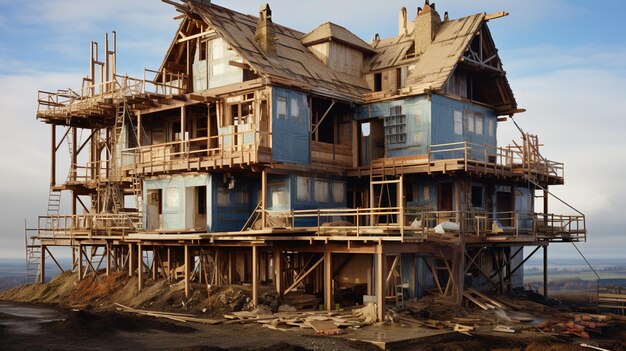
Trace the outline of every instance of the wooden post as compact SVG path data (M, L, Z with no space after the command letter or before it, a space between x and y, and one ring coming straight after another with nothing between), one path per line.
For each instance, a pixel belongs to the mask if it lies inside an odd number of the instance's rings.
M138 111L137 114L137 146L140 147L142 146L141 139L142 120L142 116L141 111Z
M258 250L257 246L252 246L252 297L253 303L255 307L258 306L258 254Z
M152 273L152 278L155 282L157 279L157 269L158 271L157 262L157 252L158 248L155 246L153 246L153 254Z
M185 297L189 299L190 291L189 281L190 277L190 260L189 249L188 244L184 244L184 275Z
M105 248L106 260L106 276L109 276L111 271L111 254L110 245L107 241Z
M232 248L228 250L228 284L231 285L233 284L233 250Z
M282 295L282 253L281 249L275 249L273 253L273 257L275 272L275 281L276 291L280 294L278 295Z
M52 187L56 185L56 130L56 125L52 124L51 127L51 171L50 186Z
M378 244L376 251L376 290L377 312L377 317L379 322L384 321L385 303L385 283L386 259L384 254L382 245Z
M324 253L324 302L326 311L331 311L332 309L333 302L332 271L332 252L327 249Z
M83 266L83 251L82 246L79 242L78 249L78 280L80 281L82 278L83 270L82 272Z
M45 261L46 257L45 250L46 252L46 246L43 245L40 247L41 253L40 279L40 283L43 284L45 283L46 265Z
M543 248L543 279L544 293L544 297L548 297L548 245L546 244Z
M137 262L137 266L138 286L138 290L141 291L143 283L142 279L143 279L142 275L143 271L143 265L142 248L142 244L138 242L137 247L138 247L137 252L138 261Z
M133 253L133 244L129 243L128 246L128 276L131 277L132 277L134 272L133 265L134 258Z
M267 223L266 213L266 209L267 203L266 205L267 191L267 172L264 168L262 171L261 198L262 220L262 228L265 228Z

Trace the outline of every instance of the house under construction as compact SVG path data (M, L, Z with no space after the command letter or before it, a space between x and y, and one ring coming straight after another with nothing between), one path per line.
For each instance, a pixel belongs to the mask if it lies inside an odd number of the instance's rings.
M504 291L521 284L524 250L544 250L544 263L550 243L585 241L585 216L552 214L549 210L550 186L564 184L563 164L542 156L537 136L520 131L520 140L498 147L496 134L500 123L515 123L511 118L520 112L487 23L507 15L481 13L457 19L441 16L428 0L419 8L399 11L398 36L364 41L342 26L327 22L306 34L274 23L269 5L262 5L257 16L245 15L203 0L165 1L176 9L180 23L160 68L135 79L116 71L116 34L105 37L104 48L92 41L89 71L80 89L39 92L37 118L51 127L51 180L47 215L39 217L36 232L26 244L31 279L43 280L50 246L70 247L79 277L102 268L108 273L122 270L138 277L138 290L149 279L182 279L189 295L191 280L214 285L249 283L256 304L259 284L272 285L281 295L304 290L318 296L328 310L347 293L376 301L378 307L434 291L442 301L460 305L466 287ZM61 202L68 202L68 213L60 213ZM385 308L378 308L378 318L382 320ZM67 175L60 165L70 164Z

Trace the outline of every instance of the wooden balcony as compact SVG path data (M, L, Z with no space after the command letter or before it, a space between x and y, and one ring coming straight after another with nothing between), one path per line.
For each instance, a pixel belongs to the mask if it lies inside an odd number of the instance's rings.
M271 133L249 130L228 134L222 134L218 136L197 138L193 139L138 147L124 150L122 154L122 167L124 171L140 174L150 174L174 171L185 171L207 169L215 169L258 164L271 162Z
M564 180L564 168L563 163L548 160L535 153L531 154L518 146L497 147L474 144L467 142L459 142L455 143L430 145L425 154L388 158L382 158L372 161L369 167L361 167L348 173L352 176L383 175L395 175L417 173L422 173L426 174L460 172L508 177L525 177L530 180L545 182L550 185L563 184Z
M517 211L505 212L449 211L415 211L398 207L390 208L361 208L353 209L339 208L281 211L265 211L267 222L266 229L299 230L332 240L356 241L361 240L379 240L407 242L417 242L430 241L434 242L495 243L533 243L538 241L561 242L582 242L586 240L586 231L585 216L577 216L531 213ZM259 214L254 218L261 218L262 209L256 209Z
M104 126L110 125L115 117L115 109L116 105L124 102L138 109L155 106L153 99L184 94L187 93L188 78L185 74L164 72L162 81L148 80L145 73L143 79L133 78L128 76L114 75L111 80L95 84L85 84L79 89L64 89L54 92L38 91L38 99L37 118L46 122L83 127ZM155 72L147 70L146 72Z
M107 213L72 215L58 215L38 216L37 235L38 239L65 239L88 238L95 236L117 236L122 235L140 230L142 221L141 215L137 212L125 212L121 213Z

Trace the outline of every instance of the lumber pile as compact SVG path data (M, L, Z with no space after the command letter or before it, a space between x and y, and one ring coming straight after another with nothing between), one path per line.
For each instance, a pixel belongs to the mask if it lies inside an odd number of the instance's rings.
M299 310L307 308L311 308L316 309L321 300L312 294L308 294L299 292L292 292L292 293L285 295L285 303Z
M376 310L374 305L370 304L359 309L349 309L333 311L312 311L290 312L282 312L272 313L268 310L264 309L258 309L251 311L242 311L224 315L227 320L226 324L239 323L258 323L268 328L283 331L305 329L314 329L318 335L335 335L343 333L346 328L358 328L373 323L376 318Z
M613 327L612 316L593 314L582 314L576 313L574 314L564 314L554 319L544 321L537 326L540 330L555 333L562 335L573 335L585 339L589 339L591 334L604 334L606 330Z
M222 323L224 321L220 319L214 319L198 318L194 316L189 314L173 313L168 312L152 311L136 309L117 303L115 303L117 310L131 313L159 318L167 319L185 323L188 322L207 324L213 325Z

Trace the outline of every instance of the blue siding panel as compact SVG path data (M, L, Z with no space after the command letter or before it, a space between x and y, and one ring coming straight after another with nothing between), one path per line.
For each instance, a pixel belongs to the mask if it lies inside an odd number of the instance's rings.
M306 164L310 163L310 119L307 99L307 95L302 93L281 88L274 87L272 91L272 160L280 162L284 162ZM279 117L278 110L278 100L286 100L286 115Z

